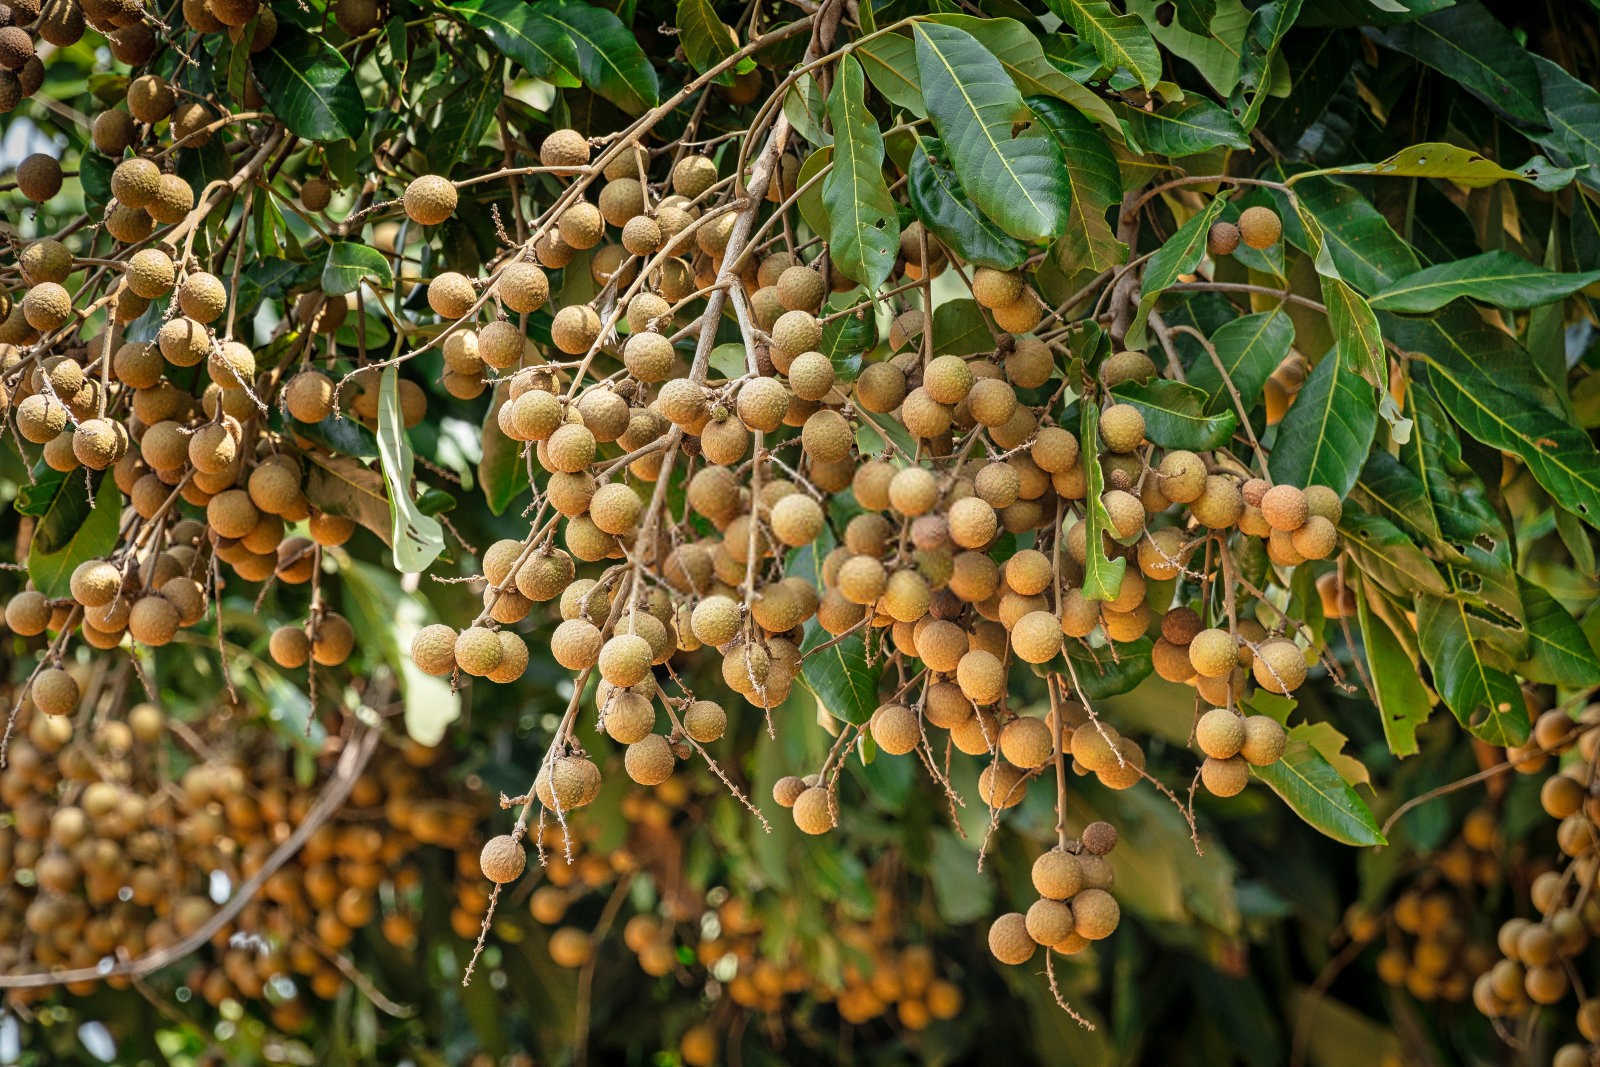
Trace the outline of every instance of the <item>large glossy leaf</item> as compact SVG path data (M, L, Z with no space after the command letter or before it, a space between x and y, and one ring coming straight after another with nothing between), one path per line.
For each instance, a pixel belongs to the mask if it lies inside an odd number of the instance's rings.
M1421 680L1418 670L1385 622L1369 608L1368 599L1373 593L1364 589L1357 601L1357 612L1364 653L1385 738L1390 752L1397 756L1415 755L1418 750L1416 731L1427 719L1434 705L1431 696Z
M877 343L878 331L873 302L858 289L842 294L836 294L825 303L824 312L829 315L849 309L850 313L831 318L823 324L822 335L818 349L833 364L836 380L847 383L855 380L859 373L863 355Z
M1192 384L1158 378L1147 383L1122 383L1114 389L1115 396L1140 410L1144 417L1147 438L1162 448L1204 451L1224 447L1239 423L1231 407L1208 414L1206 393Z
M1069 640L1066 644L1065 655L1071 659L1080 694L1090 700L1099 700L1130 692L1154 671L1151 659L1152 642L1149 637L1142 637L1132 642L1096 647L1079 640Z
M784 112L797 133L813 146L831 145L833 141L832 135L825 126L825 114L826 102L816 79L808 73L799 77L784 96Z
M535 6L570 38L576 50L579 75L585 85L626 112L636 114L659 103L659 81L656 73L631 30L608 10L579 3L561 3L548 0Z
M1600 91L1569 74L1552 60L1535 55L1534 60L1539 77L1545 114L1551 132L1533 137L1537 142L1565 157L1568 163L1588 164L1586 168L1578 172L1578 179L1592 188L1600 189Z
M1408 535L1386 519L1365 512L1354 502L1347 500L1339 525L1346 549L1361 571L1395 597L1408 598L1420 590L1440 596L1446 596L1450 590L1435 564L1421 550Z
M929 21L950 25L968 32L996 57L1024 96L1041 95L1060 99L1109 130L1119 131L1118 122L1109 104L1091 90L1065 74L1046 57L1038 37L1022 23L1013 18L980 18L964 14L941 13L929 16Z
M1106 217L1107 209L1121 201L1121 179L1116 159L1103 135L1084 116L1049 97L1031 96L1024 101L1053 136L1061 148L1071 189L1071 204L1067 227L1055 247L1057 262L1067 271L1085 270L1099 272L1126 261L1127 246L1117 239Z
M1272 311L1249 314L1230 320L1214 332L1210 339L1222 366L1221 373L1207 353L1197 357L1187 372L1188 382L1206 395L1203 411L1233 411L1233 402L1222 376L1224 371L1237 391L1246 412L1255 406L1270 375L1288 356L1294 335L1293 321L1281 307Z
M278 119L293 133L308 140L329 141L359 138L365 129L367 114L353 70L338 50L321 37L313 36L292 25L282 25L268 46L252 58L254 71L262 96Z
M1447 143L1431 142L1410 146L1379 162L1344 165L1305 172L1291 176L1287 182L1292 186L1313 177L1343 174L1362 174L1389 177L1421 177L1446 179L1470 188L1487 186L1503 180L1517 180L1531 183L1542 189L1558 188L1571 180L1573 171L1554 167L1541 157L1534 157L1517 170L1508 169L1475 151Z
M1600 684L1600 658L1576 619L1543 588L1525 579L1518 578L1529 640L1529 658L1517 668L1527 680L1571 688L1585 688Z
M796 178L796 187L807 189L799 195L796 205L804 222L817 235L827 235L829 227L828 215L822 201L821 182L812 182L824 167L831 166L833 150L832 145L817 148L804 160Z
M1600 280L1600 270L1578 273L1551 271L1509 252L1497 250L1423 269L1396 280L1392 285L1371 298L1373 309L1405 313L1425 313L1435 310L1461 296L1506 308L1523 309L1558 300Z
M105 557L117 546L123 497L110 474L100 476L92 504L88 485L81 469L62 474L51 471L32 487L30 513L38 515L27 558L27 574L36 589L50 599L71 596L70 579L74 570L85 561Z
M380 379L377 439L381 469L387 484L391 515L391 544L395 565L402 573L420 573L444 551L443 529L438 520L420 510L413 495L414 455L406 433L398 392L398 367L390 366L383 371Z
M909 35L884 34L862 42L854 51L873 86L891 103L920 117L926 117L927 110L918 81L916 45Z
M320 278L321 289L329 295L341 295L355 292L363 280L371 281L377 288L386 290L393 287L393 275L389 260L379 251L371 246L352 241L337 241L330 244Z
M579 56L573 37L549 16L543 5L528 4L522 0L465 0L449 6L450 11L461 16L468 25L485 33L500 51L536 77L576 84L579 70Z
M1373 439L1377 420L1377 404L1371 387L1330 352L1317 365L1278 426L1278 435L1268 461L1273 481L1301 485L1325 485L1344 496L1355 483Z
M1369 807L1323 756L1301 738L1292 738L1280 761L1264 767L1253 767L1252 772L1270 787L1306 823L1332 839L1354 846L1380 845L1386 842Z
M1515 678L1487 662L1473 638L1466 607L1460 600L1419 593L1415 601L1419 643L1433 677L1433 686L1464 727L1475 736L1493 745L1522 744L1529 732L1527 708Z
M1083 595L1090 600L1114 600L1119 593L1127 561L1120 556L1114 560L1107 558L1104 541L1107 532L1111 527L1110 519L1102 500L1104 489L1104 474L1094 447L1085 447L1081 457L1087 486L1084 501L1086 516L1086 557L1084 566ZM1081 401L1080 442L1098 442L1099 407L1091 396Z
M1126 9L1142 18L1151 34L1164 47L1193 66L1218 94L1226 96L1238 85L1246 32L1252 13L1240 0L1207 0L1213 11L1203 24L1191 24L1184 17L1190 4L1176 4L1178 19L1165 19L1165 4L1160 0L1130 0Z
M1352 287L1341 278L1324 276L1320 279L1324 303L1328 310L1328 322L1334 337L1339 362L1347 369L1363 377L1368 383L1381 389L1387 382L1385 349L1379 323L1369 303Z
M1212 225L1221 214L1226 202L1222 197L1214 197L1205 209L1195 214L1174 233L1150 259L1144 268L1138 306L1125 338L1126 347L1139 350L1144 347L1148 329L1148 315L1163 292L1179 280L1180 275L1191 273L1197 268L1205 254L1207 236Z
M1060 152L1053 139L1035 130L1013 137L1012 124L1028 116L1020 94L1000 64L972 35L952 26L918 23L914 27L920 85L931 116L962 185L979 209L1010 235L1026 241L1044 241L1059 235L1067 224L1070 196Z
M478 468L478 478L490 513L499 516L520 493L529 487L528 472L521 455L521 444L507 437L497 424L497 409L508 397L507 385L497 385L481 428L482 456Z
M807 627L802 649L801 681L812 693L822 708L835 719L856 724L868 722L877 706L877 684L879 670L867 662L865 644L860 632L812 655L812 651L831 640L831 636L813 621Z
M1300 14L1303 0L1271 0L1253 11L1243 42L1238 82L1230 96L1230 111L1245 130L1254 129L1271 84L1273 64L1278 55L1282 40Z
M1600 527L1600 454L1587 434L1558 414L1524 351L1520 364L1496 356L1509 348L1522 352L1509 338L1491 348L1473 344L1472 321L1478 318L1469 309L1455 315L1442 314L1428 319L1389 318L1392 339L1406 351L1423 353L1428 382L1444 407L1466 433L1485 444L1519 457L1546 491L1590 525Z
M833 167L822 180L822 198L828 217L829 251L833 261L846 276L875 291L892 271L898 248L900 230L895 207L883 175L884 145L875 117L868 111L865 101L866 80L859 64L849 55L840 60L827 108L834 135Z
M1017 269L1027 257L1027 246L1004 232L974 208L943 155L943 146L936 138L919 139L913 152L909 174L908 194L912 208L926 227L963 260L1004 270Z
M1453 86L1460 86L1512 120L1542 128L1545 122L1539 78L1531 57L1513 35L1476 0L1463 0L1446 9L1390 28L1377 37L1384 45L1409 55L1445 75Z
M1142 21L1134 15L1120 14L1105 0L1047 0L1048 5L1055 14L1072 27L1100 58L1103 65L1111 71L1126 70L1135 76L1144 88L1149 89L1160 79L1162 70L1160 51Z
M1115 109L1120 120L1133 139L1149 153L1177 157L1192 155L1220 147L1244 150L1250 147L1249 138L1233 116L1217 105L1199 96L1192 95L1180 102L1169 104L1150 112L1126 105L1117 105Z
M697 71L706 72L738 51L737 36L718 16L711 0L678 0L676 21L679 32L679 41L689 62Z
M1298 182L1294 190L1300 211L1309 213L1318 225L1319 234L1341 277L1355 288L1369 294L1386 288L1400 277L1421 269L1416 254L1371 202L1348 184L1326 176ZM1280 212L1287 241L1310 253L1317 252L1297 211L1289 209L1287 198L1279 196Z

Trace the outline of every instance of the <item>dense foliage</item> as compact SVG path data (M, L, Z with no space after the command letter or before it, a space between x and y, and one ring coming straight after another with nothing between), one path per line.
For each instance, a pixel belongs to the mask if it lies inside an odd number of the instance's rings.
M1597 588L1600 230L1600 47L1593 9L1436 0L1102 0L777 3L339 0L11 0L0 5L0 476L6 716L0 766L0 1061L31 1063L603 1063L968 1062L1014 1043L1039 1062L1597 1062L1600 902Z

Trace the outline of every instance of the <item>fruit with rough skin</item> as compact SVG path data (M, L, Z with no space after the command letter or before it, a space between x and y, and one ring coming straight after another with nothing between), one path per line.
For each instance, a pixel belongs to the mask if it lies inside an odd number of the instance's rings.
M412 221L422 225L431 226L443 223L454 214L458 201L458 194L454 185L444 176L433 174L425 174L409 182L403 196L403 207L406 214Z

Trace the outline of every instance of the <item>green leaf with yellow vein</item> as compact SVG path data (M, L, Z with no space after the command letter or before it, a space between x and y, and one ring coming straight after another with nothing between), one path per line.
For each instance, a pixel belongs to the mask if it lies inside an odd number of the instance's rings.
M1539 76L1543 106L1550 129L1549 134L1535 134L1534 139L1543 146L1567 158L1568 162L1588 165L1577 173L1578 180L1592 188L1600 189L1600 91L1574 77L1554 62L1536 54L1533 58Z
M1395 280L1391 285L1371 298L1371 308L1392 312L1418 314L1434 311L1455 299L1464 297L1512 309L1526 309L1561 299L1600 280L1600 270L1572 273L1549 270L1504 250L1495 250L1478 255L1425 268Z
M1197 357L1187 372L1188 383L1206 393L1205 411L1233 411L1233 400L1223 376L1224 371L1237 391L1245 411L1249 412L1259 400L1266 381L1277 367L1288 357L1294 336L1293 322L1282 308L1240 316L1230 320L1216 330L1210 339L1223 368L1220 372L1207 353Z
M609 10L582 3L564 3L547 0L534 6L558 26L571 40L576 48L579 74L585 85L629 114L637 114L659 103L659 79L632 30Z
M1434 562L1421 551L1408 535L1388 520L1365 512L1353 501L1346 501L1339 526L1346 550L1360 570L1393 596L1407 598L1420 589L1444 597L1450 590Z
M1252 773L1271 788L1306 823L1332 839L1355 847L1387 843L1369 807L1324 756L1302 738L1292 736L1282 758L1271 765L1252 768Z
M1221 214L1227 201L1217 196L1207 206L1184 223L1156 252L1146 264L1142 278L1139 302L1125 339L1128 348L1143 349L1147 337L1149 313L1163 292L1178 281L1180 276L1195 271L1205 254L1207 235L1212 224Z
M1013 136L1013 123L1029 117L1019 92L997 59L975 37L953 26L919 22L914 25L919 83L934 125L948 151L960 183L981 211L1012 236L1029 242L1050 240L1061 233L1067 224L1071 196L1059 148L1051 137L1032 130Z
M852 52L860 62L873 86L894 105L904 109L919 117L927 117L927 108L917 81L916 44L909 35L885 34L860 42Z
M1427 382L1445 409L1465 432L1484 444L1519 457L1537 481L1555 499L1592 526L1600 527L1600 454L1588 434L1559 415L1529 359L1519 365L1491 357L1495 352L1472 346L1469 331L1452 329L1450 324L1460 317L1437 316L1426 319L1391 319L1391 336L1403 350L1421 354Z
M1065 101L1084 115L1120 137L1120 127L1110 105L1091 90L1065 74L1047 59L1036 35L1020 22L1010 18L981 18L963 14L942 13L928 16L928 21L954 26L969 33L994 55L1024 96L1046 95Z
M1417 630L1422 653L1432 675L1434 688L1459 721L1473 735L1490 744L1502 746L1524 743L1530 730L1527 708L1516 678L1488 663L1474 638L1466 606L1458 599L1418 593L1415 599Z
M1094 448L1084 448L1081 456L1087 488L1084 498L1087 548L1082 589L1084 596L1091 600L1113 600L1119 594L1127 562L1122 556L1112 560L1107 557L1104 538L1112 523L1102 500L1104 489L1104 474ZM1085 397L1081 402L1080 441L1098 442L1099 408L1093 397Z
M1369 607L1368 599L1375 591L1363 589L1357 596L1357 619L1365 657L1385 738L1390 752L1397 756L1415 755L1418 750L1416 731L1427 719L1433 707L1433 698L1423 683L1417 668L1386 623Z
M449 6L450 13L458 15L470 26L485 33L504 54L519 64L532 75L559 83L577 84L579 66L577 50L571 37L539 7L519 0L466 0Z
M355 75L343 55L328 42L291 25L283 25L263 51L254 56L251 63L264 100L289 131L308 140L333 141L358 138L365 128L368 116Z
M1355 483L1373 441L1377 419L1377 404L1371 387L1330 352L1319 362L1278 425L1278 436L1268 461L1273 481L1302 485L1325 485L1345 496Z
M1422 268L1416 254L1370 201L1349 184L1326 176L1296 183L1294 193L1298 206L1317 220L1319 237L1328 247L1330 256L1341 277L1363 293L1375 293L1390 286L1396 279ZM1297 211L1291 209L1287 195L1273 191L1284 225L1285 239L1295 246L1314 254L1309 234ZM1280 168L1272 176L1285 181L1290 175Z
M1027 246L999 229L995 224L975 210L944 156L942 144L935 138L918 138L912 157L908 178L908 198L915 213L929 231L965 261L1004 270L1013 270L1021 266L1027 256Z
M840 60L827 108L834 132L833 167L822 180L822 200L827 212L830 256L845 275L875 291L893 270L900 237L898 217L883 174L884 144L875 118L865 104L865 76L856 60L847 55Z
M1088 270L1098 273L1127 260L1127 246L1117 239L1107 219L1107 210L1121 199L1121 180L1115 156L1102 134L1086 118L1051 98L1030 95L1025 102L1061 147L1071 188L1071 204L1068 226L1055 247L1057 262L1065 271Z
M1188 156L1222 147L1246 150L1251 146L1248 136L1229 112L1203 97L1192 95L1182 101L1165 105L1153 111L1118 103L1114 109L1131 138L1149 153L1175 157Z
M1271 85L1273 64L1277 59L1282 40L1300 14L1303 0L1270 0L1252 13L1243 42L1238 82L1230 95L1230 111L1246 131L1254 129Z
M1113 71L1123 69L1134 75L1145 89L1150 89L1161 78L1162 66L1160 50L1138 16L1117 13L1106 0L1045 0L1051 10L1074 29L1080 38L1089 45L1107 68Z
M1527 680L1571 688L1585 688L1600 684L1600 658L1576 619L1546 589L1518 576L1529 642L1529 658L1518 665L1518 670Z
M1226 97L1238 83L1245 34L1252 12L1239 0L1219 0L1206 26L1187 27L1182 20L1183 6L1179 5L1179 18L1163 20L1165 13L1165 0L1130 0L1126 8L1143 19L1152 36L1170 52L1193 65L1217 93Z
M1379 162L1344 165L1302 172L1288 178L1288 184L1294 186L1312 177L1329 175L1352 174L1392 177L1413 177L1446 179L1470 188L1485 187L1504 180L1525 181L1547 191L1570 182L1574 172L1569 168L1557 168L1541 157L1534 157L1517 170L1507 169L1476 151L1447 143L1431 142L1408 147Z
M1475 0L1463 0L1446 9L1391 27L1376 37L1381 43L1416 59L1447 76L1452 86L1462 87L1519 124L1542 127L1545 122L1539 79L1530 55L1508 29Z

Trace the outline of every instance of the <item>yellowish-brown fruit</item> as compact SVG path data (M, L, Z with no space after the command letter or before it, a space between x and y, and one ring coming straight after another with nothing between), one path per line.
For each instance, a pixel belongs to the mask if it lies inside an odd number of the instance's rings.
M403 206L408 218L421 225L437 225L447 220L455 211L458 201L458 193L453 184L444 176L428 174L420 176L408 184L403 197Z
M1252 206L1241 212L1238 224L1238 233L1246 245L1255 249L1265 249L1277 243L1282 235L1282 222L1276 212L1264 206Z
M991 924L988 933L988 943L991 953L999 962L1010 965L1019 965L1027 962L1035 953L1036 943L1029 934L1025 916L1019 912L1010 912L997 917Z
M480 853L479 862L483 875L492 882L503 884L515 881L522 873L526 864L526 854L520 842L507 833L493 837L485 843Z
M821 786L810 786L803 789L795 799L792 808L792 814L797 827L807 834L820 835L833 828L834 820L829 801L829 795L827 789Z

